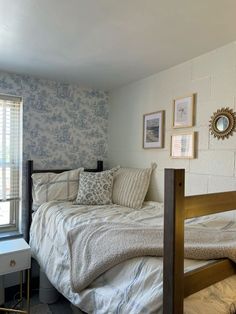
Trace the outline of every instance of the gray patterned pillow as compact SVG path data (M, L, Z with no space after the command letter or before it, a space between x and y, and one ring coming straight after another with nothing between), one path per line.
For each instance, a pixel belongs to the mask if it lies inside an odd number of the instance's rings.
M78 194L76 199L75 204L92 205L106 205L112 203L112 197L113 177L115 172L118 168L113 169L101 172L95 173L84 172L80 174L80 178Z

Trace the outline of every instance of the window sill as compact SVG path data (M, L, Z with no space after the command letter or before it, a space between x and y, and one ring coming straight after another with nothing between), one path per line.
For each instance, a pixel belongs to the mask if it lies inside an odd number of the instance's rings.
M19 238L23 237L23 233L22 235L19 231L2 231L4 232L0 232L0 241L13 239L18 238Z

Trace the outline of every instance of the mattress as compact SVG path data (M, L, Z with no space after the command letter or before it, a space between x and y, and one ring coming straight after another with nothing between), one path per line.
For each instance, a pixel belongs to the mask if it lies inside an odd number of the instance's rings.
M33 255L54 286L73 304L88 313L101 314L106 313L135 314L162 313L162 258L152 257L133 258L121 263L104 273L85 289L79 293L73 293L70 278L70 264L69 251L67 247L67 232L81 224L88 224L92 222L110 222L133 223L151 226L163 225L163 204L155 202L146 202L142 209L136 210L116 205L94 206L73 205L69 202L49 202L40 206L33 218L30 235L30 244ZM225 313L229 306L236 298L236 280L233 276L227 281L215 285L187 298L185 302L185 313ZM188 220L187 224L200 224L205 227L215 225L226 228L235 224L236 212L232 211L226 213ZM206 261L185 260L185 272L210 262ZM222 301L222 294L217 295L216 291L224 291L227 287L227 301ZM213 307L209 302L209 295L212 299ZM204 311L209 307L212 311Z

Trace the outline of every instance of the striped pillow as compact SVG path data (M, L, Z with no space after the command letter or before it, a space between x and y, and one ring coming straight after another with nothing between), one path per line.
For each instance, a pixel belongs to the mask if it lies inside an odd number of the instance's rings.
M151 174L154 167L145 169L127 168L120 168L117 172L114 178L113 189L112 199L115 204L133 208L137 209L141 208L149 186Z
M33 183L33 192L32 190L33 198L33 208L37 208L40 205L46 202L55 200L66 201L73 201L76 197L78 192L79 182L79 176L83 169L82 167L77 169L63 172L58 174L54 173L36 173L32 175Z

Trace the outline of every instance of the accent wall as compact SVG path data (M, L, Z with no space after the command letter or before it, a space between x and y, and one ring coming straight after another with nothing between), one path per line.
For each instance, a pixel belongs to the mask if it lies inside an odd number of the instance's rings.
M26 161L30 159L34 160L35 168L39 169L68 168L75 168L79 166L88 167L96 167L96 161L99 159L107 163L107 148L108 109L108 94L103 91L86 88L76 85L41 79L29 76L0 72L0 93L19 96L23 97L23 183L22 187L23 197L23 204L22 209L23 217L22 222L27 221L26 205L25 201L26 185L25 179L26 175ZM25 223L23 223L23 231L25 231Z

